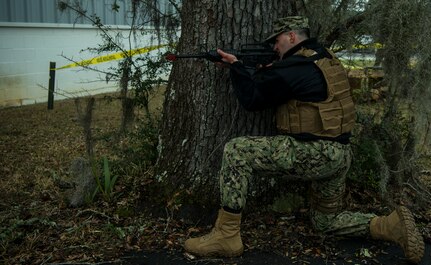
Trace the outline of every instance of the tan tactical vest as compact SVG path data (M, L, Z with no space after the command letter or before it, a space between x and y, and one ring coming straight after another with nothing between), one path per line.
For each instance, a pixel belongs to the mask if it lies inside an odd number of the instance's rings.
M332 59L324 58L314 61L323 74L327 84L327 92L328 98L324 101L316 103L308 102L304 102L297 100L291 100L277 108L276 119L277 127L280 133L290 133L294 134L303 133L310 133L314 135L328 137L336 137L352 130L355 120L355 112L349 84L346 72L339 61L332 52L327 50L333 57ZM303 48L294 54L309 57L317 53L313 50Z

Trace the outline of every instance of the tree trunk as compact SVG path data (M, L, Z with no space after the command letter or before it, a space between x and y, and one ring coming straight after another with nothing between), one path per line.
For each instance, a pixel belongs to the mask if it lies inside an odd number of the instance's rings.
M161 181L172 189L168 189L171 194L178 194L177 191L188 192L187 196L196 202L207 205L219 204L219 180L218 176L224 144L234 137L245 135L269 135L274 133L273 110L255 113L246 112L239 104L231 87L228 70L216 68L214 64L200 59L183 59L174 63L166 93L159 143L159 158L156 168L156 174ZM241 44L261 42L268 36L272 27L272 22L275 18L290 15L295 8L295 1L261 0L184 0L182 10L182 33L177 49L179 53L195 53L220 47L238 49Z

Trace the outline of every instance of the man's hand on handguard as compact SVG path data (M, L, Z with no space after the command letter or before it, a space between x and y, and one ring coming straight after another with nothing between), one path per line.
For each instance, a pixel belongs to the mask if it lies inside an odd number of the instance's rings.
M238 61L238 60L235 55L231 54L225 52L220 49L217 49L217 53L222 57L222 60L224 63L217 62L216 65L220 67L228 67L232 64Z

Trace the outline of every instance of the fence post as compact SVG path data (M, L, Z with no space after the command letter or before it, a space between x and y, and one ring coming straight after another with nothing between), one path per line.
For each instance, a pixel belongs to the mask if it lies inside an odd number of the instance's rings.
M48 110L53 109L54 105L54 96L55 78L55 73L56 63L54 62L50 62L49 80L48 97Z

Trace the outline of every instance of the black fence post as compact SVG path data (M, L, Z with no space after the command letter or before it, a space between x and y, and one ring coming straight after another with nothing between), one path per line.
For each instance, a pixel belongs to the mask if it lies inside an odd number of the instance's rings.
M50 62L49 80L48 97L48 109L53 109L54 105L54 96L55 78L55 73L56 63L54 62Z

